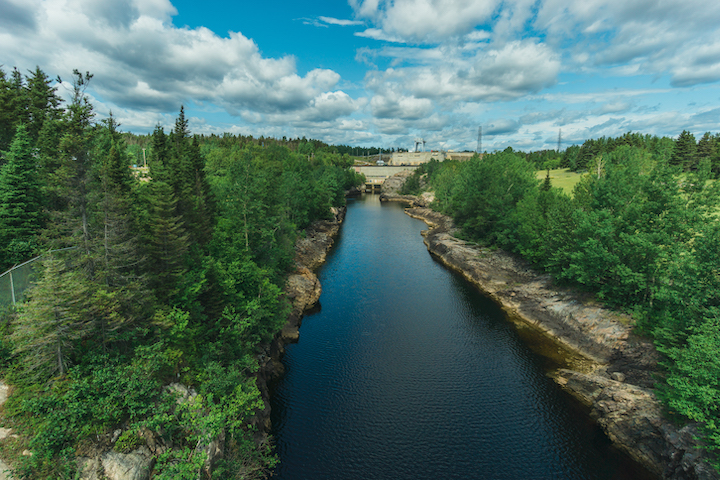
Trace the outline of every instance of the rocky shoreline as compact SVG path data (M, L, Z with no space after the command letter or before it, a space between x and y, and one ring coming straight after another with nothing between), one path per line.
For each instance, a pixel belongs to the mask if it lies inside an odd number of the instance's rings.
M717 471L707 462L707 454L698 440L698 424L679 426L664 418L662 407L652 390L659 355L650 340L639 337L632 332L632 319L595 303L589 295L557 287L549 275L534 271L524 260L501 250L485 248L459 239L452 219L427 208L429 199L396 195L393 191L383 191L384 201L398 201L410 203L405 213L426 222L430 229L422 233L429 252L447 267L459 273L495 301L522 330L530 330L529 337L549 339L557 345L556 354L566 357L566 368L557 369L551 376L564 389L588 408L592 419L601 427L616 447L658 478L678 480L707 480L720 478Z
M295 243L295 270L287 279L284 292L291 305L291 311L286 323L270 344L265 346L262 353L258 357L259 369L257 375L257 384L262 396L264 408L257 412L253 423L257 426L258 436L255 441L259 444L266 442L271 428L270 415L270 398L272 385L281 378L285 370L281 360L285 350L285 345L298 342L299 330L304 314L315 306L321 294L321 286L315 272L324 262L345 218L346 207L331 208L332 218L328 220L316 221L305 230L305 235Z

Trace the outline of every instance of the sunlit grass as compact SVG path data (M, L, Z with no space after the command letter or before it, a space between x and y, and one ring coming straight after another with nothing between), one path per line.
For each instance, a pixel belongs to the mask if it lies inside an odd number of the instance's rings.
M562 169L556 169L550 170L550 177L552 186L555 187L562 188L566 194L571 195L575 186L580 180L583 174L576 173L567 168ZM537 178L543 181L547 173L546 170L537 171Z

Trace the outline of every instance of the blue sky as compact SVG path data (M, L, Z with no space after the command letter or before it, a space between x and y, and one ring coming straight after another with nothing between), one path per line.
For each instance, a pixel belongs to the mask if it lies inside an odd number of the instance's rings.
M329 143L411 148L415 137L425 138L429 149L475 150L479 125L483 130L483 148L490 151L511 146L522 151L556 147L560 129L564 146L605 135L616 136L631 131L676 137L684 128L699 136L706 131L720 132L720 3L703 0L585 0L581 3L556 0L349 0L345 2L267 0L263 2L208 0L0 0L0 62L7 73L13 66L25 71L39 66L49 75L69 79L74 68L95 74L89 92L100 118L112 111L127 132L148 133L158 124L171 128L179 109L184 104L192 132L319 138ZM59 84L59 92L65 95L68 86Z

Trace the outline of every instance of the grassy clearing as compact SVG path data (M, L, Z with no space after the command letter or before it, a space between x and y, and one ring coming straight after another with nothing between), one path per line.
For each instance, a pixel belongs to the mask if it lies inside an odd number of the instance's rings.
M566 194L571 195L574 187L580 181L582 174L570 171L567 167L563 169L556 169L550 170L550 177L552 186L562 188ZM546 170L537 171L537 179L543 180L546 175Z

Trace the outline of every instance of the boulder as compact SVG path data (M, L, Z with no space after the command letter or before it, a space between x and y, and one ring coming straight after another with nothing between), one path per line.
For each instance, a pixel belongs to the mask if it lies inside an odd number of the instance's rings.
M80 480L148 480L155 462L154 457L148 448L144 446L129 453L125 454L111 450L99 456L91 457L78 457L78 473L77 478Z
M112 450L104 454L101 458L102 465L104 469L104 475L110 480L146 480L150 478L150 474L155 462L155 460L148 448L144 446L127 454L120 453Z

